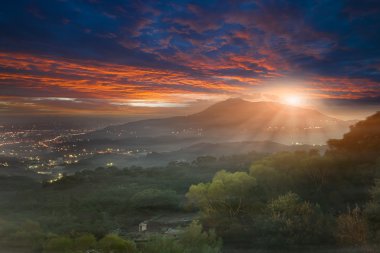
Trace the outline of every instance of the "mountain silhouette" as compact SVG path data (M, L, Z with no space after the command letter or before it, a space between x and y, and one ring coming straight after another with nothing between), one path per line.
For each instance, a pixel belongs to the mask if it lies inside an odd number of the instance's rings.
M340 138L348 129L349 123L323 114L316 110L297 107L274 102L252 102L237 98L233 98L215 104L200 112L186 116L181 116L159 119L152 119L137 121L115 126L108 127L93 134L92 136L111 138L146 137L169 136L175 136L178 138L184 138L195 137L204 141L274 141L286 144L298 143L315 144L324 144L328 139L335 138Z

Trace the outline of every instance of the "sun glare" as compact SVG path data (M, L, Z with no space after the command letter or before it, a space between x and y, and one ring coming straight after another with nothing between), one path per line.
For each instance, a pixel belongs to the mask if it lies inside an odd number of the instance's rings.
M298 106L302 104L302 99L298 96L289 96L284 99L286 104L296 106Z

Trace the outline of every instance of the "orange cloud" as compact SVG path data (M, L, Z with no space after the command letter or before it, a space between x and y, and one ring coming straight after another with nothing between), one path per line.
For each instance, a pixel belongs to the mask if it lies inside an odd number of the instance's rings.
M190 92L194 93L211 91L230 92L241 90L241 88L211 79L203 80L184 72L154 69L131 66L85 61L75 61L64 59L54 59L29 55L20 54L0 53L0 67L5 70L0 75L0 80L1 84L15 84L23 88L30 90L41 90L51 88L62 88L69 96L73 95L78 96L99 98L122 99L163 99L169 94L185 92Z
M174 57L194 72L176 70L151 68L91 61L81 61L24 54L0 52L0 83L1 101L5 101L0 107L0 112L23 111L32 111L42 113L79 113L88 114L92 113L117 114L154 114L159 112L158 108L180 107L198 100L223 99L229 96L239 96L253 99L264 85L268 84L264 81L283 77L270 60L229 54L219 59L179 53ZM362 79L338 78L331 78L315 76L309 76L300 88L312 98L319 99L357 99L378 94L378 84ZM77 98L75 100L64 98Z

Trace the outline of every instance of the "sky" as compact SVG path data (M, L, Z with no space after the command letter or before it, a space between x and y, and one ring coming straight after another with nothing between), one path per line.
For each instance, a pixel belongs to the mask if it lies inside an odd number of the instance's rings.
M267 100L280 102L290 96L298 96L305 107L315 107L332 114L349 119L363 116L380 109L380 2L376 0L328 0L310 1L306 0L208 1L175 1L71 0L47 1L3 0L0 5L0 115L97 115L152 116L194 112L212 103L232 97L238 97L253 101Z

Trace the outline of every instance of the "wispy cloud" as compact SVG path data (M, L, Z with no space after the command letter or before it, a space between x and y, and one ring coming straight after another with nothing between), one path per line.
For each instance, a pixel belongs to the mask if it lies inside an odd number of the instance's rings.
M201 97L204 101L232 96L254 97L265 88L270 91L272 83L277 82L276 86L293 87L283 80L294 78L302 79L304 91L314 99L340 99L364 102L380 96L380 37L378 31L380 27L380 8L376 1L301 1L219 1L214 3L206 1L165 2L159 1L50 1L42 3L22 1L6 1L2 6L0 25L0 93L11 104L1 110L20 111L22 107L19 98L32 98L28 110L45 111L68 110L58 104L69 104L70 112L95 113L93 103L101 103L105 110L116 107L118 112L131 113L124 107L150 110L158 108L172 108L185 106ZM276 90L272 88L272 95L276 95Z

